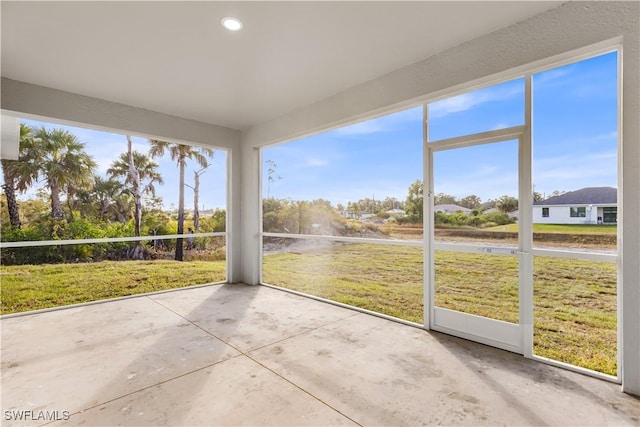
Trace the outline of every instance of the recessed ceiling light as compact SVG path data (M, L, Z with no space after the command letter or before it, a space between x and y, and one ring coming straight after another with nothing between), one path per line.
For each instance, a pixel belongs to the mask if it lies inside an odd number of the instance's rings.
M239 31L243 26L242 22L238 19L233 17L224 17L221 22L223 26L227 29L231 31Z

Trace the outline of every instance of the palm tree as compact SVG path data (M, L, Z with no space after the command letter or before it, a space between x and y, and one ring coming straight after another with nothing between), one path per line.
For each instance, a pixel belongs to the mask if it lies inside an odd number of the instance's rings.
M64 214L60 197L63 192L69 194L81 189L86 189L90 187L96 163L89 154L84 151L85 144L79 141L76 136L63 129L56 129L48 130L43 127L34 134L35 138L32 151L27 154L28 160L34 162L45 181L45 186L49 189L51 200L51 216L55 219L62 219Z
M151 146L149 154L153 157L160 157L164 155L165 150L169 152L171 159L177 162L179 169L179 190L178 213L178 227L177 234L184 234L184 191L185 181L184 176L186 163L187 159L195 160L200 166L204 168L208 166L208 157L212 157L214 153L214 149L177 144L156 140L149 140ZM179 238L177 241L175 259L179 261L183 261L183 239Z
M92 196L98 203L99 216L104 221L110 221L114 219L119 222L125 223L130 216L130 212L134 209L129 204L131 197L122 183L112 178L104 178L100 176L94 176L94 185L92 191Z
M496 200L496 208L505 213L510 213L518 208L518 199L514 197L508 195L504 195Z
M199 232L199 201L200 181L200 177L206 170L210 165L208 165L197 171L194 171L194 187L187 184L184 184L194 190L194 195L194 200L193 198L194 206L193 219L195 232Z
M2 186L5 192L10 222L11 226L21 228L21 222L19 214L19 209L15 194L16 190L23 192L38 178L38 163L29 160L29 154L33 151L34 141L32 129L23 123L20 123L20 151L18 160L12 160L2 159L1 162L3 173L4 184Z
M119 159L115 160L107 172L111 178L124 178L125 185L129 185L134 198L135 209L134 216L135 237L139 237L142 220L142 199L145 194L155 195L155 183L163 184L164 180L157 170L158 164L154 162L147 156L137 151L132 150L132 144L130 136L127 136L128 150L126 153L122 153Z

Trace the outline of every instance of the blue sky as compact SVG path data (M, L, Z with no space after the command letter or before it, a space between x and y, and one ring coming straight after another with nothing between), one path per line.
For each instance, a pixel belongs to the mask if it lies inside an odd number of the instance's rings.
M268 188L266 166L263 176L263 194L278 198L309 200L323 198L342 204L366 197L380 199L387 197L406 198L408 185L422 177L422 109L418 107L264 149L262 161L273 160L277 166L277 175L282 176ZM568 191L590 186L617 186L617 54L613 52L534 75L534 190L547 195L555 190ZM514 141L435 153L435 193L443 192L461 198L473 193L486 200L504 195L517 196L517 145ZM524 124L524 78L438 101L429 106L429 139L434 140Z
M276 162L278 179L268 186L266 167L263 176L263 195L294 200L328 199L335 204L366 198L383 199L387 197L406 198L408 185L422 177L422 106L264 149L262 159ZM534 190L547 195L556 190L570 191L589 186L617 186L617 54L613 52L534 75ZM435 153L435 191L455 195L458 199L474 193L485 200L507 194L515 196L517 191L517 146L513 140L501 143ZM430 140L434 140L522 124L524 115L524 79L509 82L442 100L429 106ZM113 160L126 150L126 139L124 135L25 120L29 125L64 128L78 136L98 164L98 172L103 176ZM216 150L213 166L202 176L200 202L206 208L224 208L226 201L226 151ZM177 205L178 170L176 164L167 156L157 160L166 183L157 189L167 209ZM145 139L134 137L134 149L145 153L149 150ZM191 162L186 169L186 183L193 184L193 173L198 167ZM185 192L185 206L191 209L193 193L188 187Z

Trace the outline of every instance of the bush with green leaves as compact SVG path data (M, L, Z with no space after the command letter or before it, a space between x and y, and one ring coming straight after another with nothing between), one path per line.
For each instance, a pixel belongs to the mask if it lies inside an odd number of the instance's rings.
M56 262L61 261L60 257L56 253L56 247L52 246L35 246L37 247L9 248L2 249L1 258L2 265L36 264ZM46 234L37 226L19 228L9 227L3 227L1 238L3 242L30 241L41 241L50 239L50 235Z
M509 217L506 213L499 211L493 211L485 213L480 216L482 223L487 223L492 222L498 225L503 225L510 224L515 222L515 218Z
M475 210L468 214L461 212L450 213L438 212L434 213L434 223L437 228L463 228L467 227L480 228L484 228L497 225L504 225L514 223L516 219L510 217L505 213L498 211L493 211L478 215L479 211Z
M98 223L85 219L76 219L68 223L66 219L56 220L48 217L34 224L20 228L6 227L2 229L2 241L29 241L90 239L133 236L133 226L132 221L125 223ZM35 264L69 262L109 259L122 259L126 257L127 250L131 245L126 242L110 242L106 243L88 243L54 246L41 246L21 248L7 248L2 251L1 263L5 265L24 264Z
M343 220L328 200L318 199L311 201L296 201L281 199L268 198L263 200L263 230L266 232L274 232L298 234L310 234L317 233L318 229L327 231L337 224L342 223Z

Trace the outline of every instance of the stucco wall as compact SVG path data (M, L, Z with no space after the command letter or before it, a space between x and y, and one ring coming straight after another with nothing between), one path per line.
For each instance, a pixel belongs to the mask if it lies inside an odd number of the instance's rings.
M88 125L100 130L122 132L130 132L138 136L226 148L238 148L241 134L236 130L191 120L117 103L8 79L1 78L1 106L2 110L33 115L71 124Z
M605 206L592 206L591 208L587 205L575 205L576 207L581 206L585 208L586 217L570 217L570 208L569 204L564 206L533 206L533 223L548 224L598 224L598 217L603 217L602 208ZM549 208L549 217L543 217L542 215L543 208ZM615 205L606 205L609 206L615 207Z

